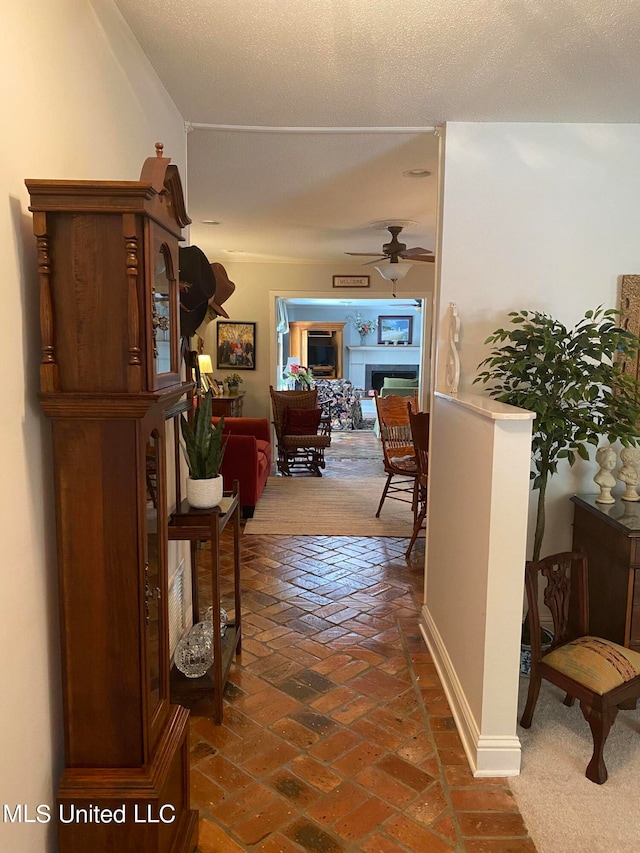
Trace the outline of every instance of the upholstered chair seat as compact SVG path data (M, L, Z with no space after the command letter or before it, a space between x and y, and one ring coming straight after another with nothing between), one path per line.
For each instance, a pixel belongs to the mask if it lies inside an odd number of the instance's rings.
M606 639L593 636L584 636L576 639L542 657L541 662L581 684L599 695L606 693L640 675L640 654Z

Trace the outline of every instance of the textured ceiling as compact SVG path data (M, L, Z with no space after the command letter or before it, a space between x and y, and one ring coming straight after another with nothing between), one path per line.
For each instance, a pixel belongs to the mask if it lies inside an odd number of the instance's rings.
M345 251L377 252L390 238L388 231L371 229L371 223L381 220L409 220L420 224L406 228L401 237L409 248L420 244L433 251L435 238L437 139L434 135L382 135L362 134L326 135L227 133L196 131L189 134L188 147L189 156L188 205L193 224L190 236L208 255L224 257L226 250L232 260L351 260L344 255ZM432 171L434 176L424 179L403 178L402 171L419 167ZM222 220L219 226L201 224L203 219Z
M423 127L454 121L639 122L640 114L640 5L636 0L319 0L158 0L116 0L121 11L187 122L223 125L298 127ZM366 231L366 224L379 219L415 219L421 224L412 234L419 244L433 249L435 180L401 179L402 169L434 166L437 146L432 136L277 135L196 130L190 133L188 188L193 243L263 256L325 260L347 249L367 251L385 241ZM222 220L223 226L198 226L200 218Z

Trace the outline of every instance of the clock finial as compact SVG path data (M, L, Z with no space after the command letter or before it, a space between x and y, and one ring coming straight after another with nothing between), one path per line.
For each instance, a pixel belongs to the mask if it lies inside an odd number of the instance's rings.
M155 143L156 155L157 157L161 157L163 156L163 152L164 146L162 142L157 142Z

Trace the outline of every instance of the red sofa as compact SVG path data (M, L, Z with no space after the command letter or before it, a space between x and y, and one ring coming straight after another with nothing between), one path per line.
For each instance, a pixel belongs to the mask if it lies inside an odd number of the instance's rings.
M260 495L265 485L271 469L271 434L270 425L267 419L225 417L224 422L224 433L227 438L226 449L221 470L224 480L224 490L231 490L234 480L239 480L240 501L243 517L251 518ZM221 418L213 417L212 422L215 426Z

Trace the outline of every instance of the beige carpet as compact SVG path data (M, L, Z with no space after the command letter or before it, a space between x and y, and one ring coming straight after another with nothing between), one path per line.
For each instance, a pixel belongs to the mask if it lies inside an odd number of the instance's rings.
M509 781L530 834L539 853L637 853L640 849L640 810L638 806L638 781L640 777L640 711L620 711L605 745L605 759L609 776L605 785L596 785L585 778L584 773L592 753L591 733L577 703L570 709L561 704L565 695L555 687L543 682L532 725L528 731L518 726L518 734L523 746L521 775ZM528 679L521 679L520 706L524 706Z
M386 477L332 479L301 476L271 477L268 481L256 508L254 517L247 522L244 534L321 535L372 536L387 537L411 537L413 517L410 504L386 498L379 520L375 515Z

